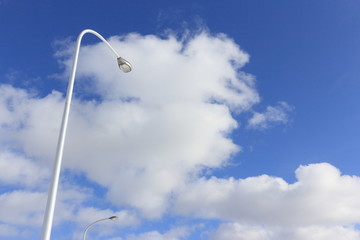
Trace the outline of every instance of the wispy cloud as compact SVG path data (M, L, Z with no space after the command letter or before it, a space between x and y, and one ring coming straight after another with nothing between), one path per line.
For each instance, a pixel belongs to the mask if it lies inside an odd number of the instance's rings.
M191 231L191 228L187 227L178 227L170 230L164 233L161 233L157 231L154 231L143 233L139 235L131 235L126 238L126 240L145 240L149 239L156 240L177 240L186 239Z
M353 226L310 226L294 228L286 228L258 226L244 224L238 223L226 223L222 224L216 232L209 234L209 239L213 240L284 240L292 239L293 240L305 240L309 239L324 240L357 240L360 238L360 234L358 230Z
M285 102L279 102L274 106L267 106L265 111L263 112L254 112L253 116L248 120L248 126L249 128L258 129L266 129L276 124L289 122L291 113L294 111L294 107Z
M6 224L0 224L0 236L11 237L19 237L21 234L17 228L13 226Z

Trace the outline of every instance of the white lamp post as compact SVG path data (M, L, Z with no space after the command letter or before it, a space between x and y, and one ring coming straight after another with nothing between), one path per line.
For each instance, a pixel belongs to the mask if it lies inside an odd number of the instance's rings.
M86 235L88 230L95 224L101 221L112 220L116 220L119 218L116 216L112 216L112 217L101 219L94 222L89 225L88 225L84 231L83 236L83 240L86 240Z
M102 40L110 49L114 53L117 58L117 62L120 69L125 73L130 72L132 68L131 64L121 57L109 43L98 33L90 29L86 29L80 33L77 39L74 57L73 61L72 70L70 75L64 109L58 142L56 155L52 178L48 194L47 204L44 218L43 223L42 231L41 240L49 240L50 238L53 219L55 207L56 198L58 187L61 165L66 132L67 127L71 101L78 59L81 41L83 36L87 33L93 34Z

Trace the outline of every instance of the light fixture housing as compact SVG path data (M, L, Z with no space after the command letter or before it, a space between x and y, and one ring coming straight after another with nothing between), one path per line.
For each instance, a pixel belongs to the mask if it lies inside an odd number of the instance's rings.
M119 68L125 73L127 73L131 71L132 70L132 66L128 61L121 57L118 57L117 60Z
M117 220L119 218L116 216L112 216L108 218L111 220Z

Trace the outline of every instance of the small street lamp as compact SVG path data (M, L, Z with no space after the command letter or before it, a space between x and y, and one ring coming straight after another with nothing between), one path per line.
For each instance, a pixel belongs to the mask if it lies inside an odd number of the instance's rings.
M94 222L87 226L85 230L84 231L83 236L83 240L86 240L86 235L88 230L95 224L99 222L109 220L113 220L113 221L118 219L118 217L116 216L112 216L112 217L101 219Z

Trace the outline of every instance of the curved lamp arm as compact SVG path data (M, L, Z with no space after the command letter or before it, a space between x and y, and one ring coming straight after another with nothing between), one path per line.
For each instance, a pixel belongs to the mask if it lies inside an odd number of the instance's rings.
M88 230L95 224L102 221L111 220L116 220L119 218L116 216L112 216L112 217L101 219L94 222L87 226L85 230L84 231L83 236L83 240L86 240L86 235Z
M73 90L76 71L80 46L82 38L86 33L90 33L96 36L105 43L116 56L118 64L121 70L125 72L130 72L132 68L131 64L127 61L119 56L115 49L97 32L89 29L86 29L81 32L77 38L75 51L72 68L69 80L65 102L65 104L60 131L57 148L55 162L52 175L52 179L50 185L47 202L45 214L43 223L42 230L41 240L50 240L51 231L53 220L56 199L58 188L59 179L65 139L66 132L68 121Z

